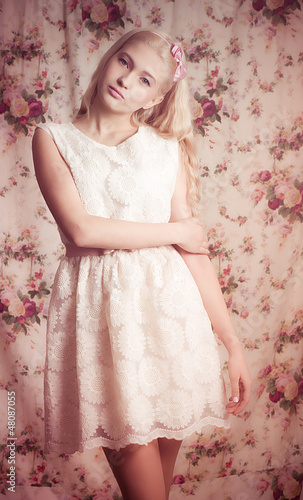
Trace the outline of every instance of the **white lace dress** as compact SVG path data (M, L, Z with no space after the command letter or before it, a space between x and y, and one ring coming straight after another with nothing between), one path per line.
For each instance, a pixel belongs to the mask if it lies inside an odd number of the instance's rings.
M62 258L55 278L49 310L45 375L45 450L71 453L98 446L105 446L116 450L131 443L146 444L159 436L181 440L208 424L229 427L229 419L225 408L226 400L216 342L196 284L181 256L171 245L131 251L117 250L105 255L84 251ZM170 205L175 183L178 165L178 149L176 141L169 141L159 137L151 127L140 127L137 133L116 147L102 145L84 135L72 123L43 125L55 142L63 158L69 166L84 206L89 213L99 216L141 222L168 222L170 218Z

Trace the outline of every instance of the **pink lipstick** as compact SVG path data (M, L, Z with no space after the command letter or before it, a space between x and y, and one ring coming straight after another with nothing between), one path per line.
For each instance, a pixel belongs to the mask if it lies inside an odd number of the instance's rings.
M122 93L117 89L114 87L109 86L109 91L112 96L118 99L124 99L124 97Z

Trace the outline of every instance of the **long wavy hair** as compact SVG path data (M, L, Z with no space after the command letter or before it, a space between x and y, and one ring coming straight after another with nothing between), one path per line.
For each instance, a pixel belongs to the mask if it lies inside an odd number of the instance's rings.
M156 50L158 54L165 64L166 74L161 86L160 91L164 98L162 102L148 109L141 108L134 112L131 117L132 122L135 126L148 125L156 129L157 133L167 139L174 138L178 140L181 153L181 157L186 169L188 200L194 215L199 216L200 188L198 174L198 159L195 146L193 131L192 118L189 105L189 92L186 79L173 83L173 78L176 68L176 62L170 52L171 37L165 33L157 31L161 37L148 29L135 29L125 34L110 47L108 51L104 54L92 76L90 83L82 98L77 118L85 115L89 116L91 107L96 96L99 77L111 57L115 54L129 41L137 41L146 44Z

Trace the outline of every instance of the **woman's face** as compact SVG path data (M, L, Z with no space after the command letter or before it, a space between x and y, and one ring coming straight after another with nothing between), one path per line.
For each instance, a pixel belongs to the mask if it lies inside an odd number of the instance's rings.
M130 115L135 111L141 108L149 108L163 100L160 90L165 74L165 65L155 50L142 42L130 41L125 44L120 50L109 59L98 82L98 96L103 106L116 113L120 113Z

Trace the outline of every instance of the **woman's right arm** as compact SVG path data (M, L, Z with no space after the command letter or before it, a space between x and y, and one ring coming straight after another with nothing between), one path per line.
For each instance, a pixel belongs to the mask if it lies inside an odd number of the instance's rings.
M33 142L33 156L36 175L38 183L44 198L56 222L71 244L81 247L88 248L117 249L135 249L174 244L178 245L186 251L194 253L207 253L207 244L202 226L196 218L189 218L171 223L141 223L110 219L92 215L86 212L69 169L59 152L52 138L44 131L38 128L34 133Z

